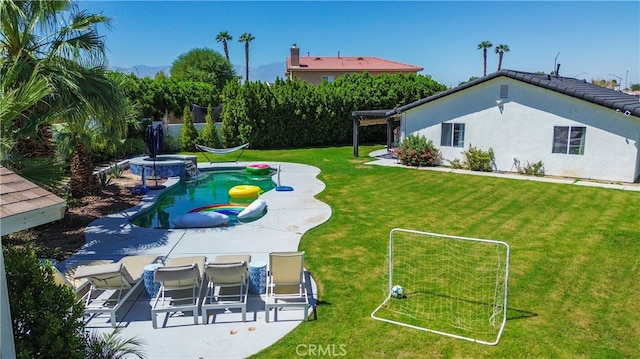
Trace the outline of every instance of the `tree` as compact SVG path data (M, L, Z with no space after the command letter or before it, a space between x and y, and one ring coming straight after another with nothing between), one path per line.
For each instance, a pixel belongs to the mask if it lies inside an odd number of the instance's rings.
M477 48L483 50L483 57L484 61L483 72L483 76L486 76L487 62L487 50L491 48L493 46L491 42L487 41L482 41L478 46Z
M207 111L205 118L206 123L204 127L200 133L198 139L198 143L205 146L216 148L221 148L222 146L217 130L214 117L213 116L213 110L211 105L209 105Z
M246 44L245 45L245 64L246 76L245 81L249 82L249 43L255 39L256 38L249 33L243 33L238 41L238 42Z
M226 31L221 31L216 37L216 42L222 42L223 44L224 52L227 60L230 64L229 52L228 47L228 41L230 41L233 39L231 35Z
M15 159L15 150L18 140L33 133L34 128L37 124L27 111L52 92L46 81L40 75L39 67L35 67L28 79L17 79L21 72L23 67L28 66L22 58L10 59L0 58L0 68L2 68L2 75L0 79L0 164L6 167L15 168L16 166L12 164ZM24 126L17 127L12 124L20 122Z
M123 105L125 98L118 88L106 78L106 59L104 51L104 38L97 34L97 25L109 25L110 18L81 11L73 1L22 1L6 0L1 2L0 11L3 15L1 25L0 54L14 63L19 57L25 64L8 87L15 89L37 70L53 91L28 109L11 124L13 129L23 128L27 117L39 130L35 136L23 137L12 150L17 157L24 157L34 152L34 147L47 142L51 136L48 125L54 122L66 123L76 153L72 160L70 185L73 195L90 194L98 188L86 142L86 131L92 127L108 138L122 137L122 119L125 115ZM53 157L53 147L42 150L44 156ZM0 75L5 76L6 66L0 69Z
M75 293L71 287L56 284L54 278L54 268L50 265L41 265L36 256L34 249L30 247L20 248L5 245L4 249L7 283L17 358L83 358L85 345L83 333L84 323L82 319L84 311L84 305L78 302Z
M467 81L463 81L458 84L458 86L462 85L466 83L474 81L478 79L479 78L475 76L471 76Z
M174 61L170 70L171 78L177 81L181 81L204 82L212 85L220 91L223 89L227 82L237 77L228 60L223 57L220 53L208 48L195 48L184 54L182 54Z
M499 55L499 59L498 66L497 70L500 71L502 65L503 57L504 53L511 51L510 50L508 45L503 44L499 44L495 49L495 53Z
M183 125L180 132L179 143L180 149L183 151L195 151L196 149L195 145L198 137L198 133L194 125L191 115L191 113L188 106L185 106L183 113Z

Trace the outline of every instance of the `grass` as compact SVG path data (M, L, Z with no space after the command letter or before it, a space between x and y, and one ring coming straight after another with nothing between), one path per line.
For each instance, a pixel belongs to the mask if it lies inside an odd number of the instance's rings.
M299 249L306 251L306 265L319 286L318 319L303 323L273 346L257 354L256 358L293 357L307 353L310 345L332 349L333 353L355 358L477 357L635 357L640 351L640 287L637 282L640 275L640 193L636 192L408 169L366 165L371 159L365 156L354 158L350 147L271 151L246 151L241 161L279 161L305 163L321 168L320 178L327 188L317 197L331 206L333 213L329 221L305 234ZM389 231L396 227L461 236L493 239L507 242L511 248L508 321L498 346L490 347L372 320L369 315L382 301L380 288L385 272L385 258ZM360 154L366 154L380 146L360 146Z

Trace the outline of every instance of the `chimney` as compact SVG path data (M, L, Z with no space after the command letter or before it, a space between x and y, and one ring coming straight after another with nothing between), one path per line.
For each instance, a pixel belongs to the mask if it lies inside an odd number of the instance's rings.
M337 57L340 58L340 51L338 51Z
M293 44L290 50L291 54L291 66L298 66L300 65L299 58L299 48L295 45L297 44Z
M557 79L559 77L559 73L560 65L562 64L557 64L556 72L555 74Z

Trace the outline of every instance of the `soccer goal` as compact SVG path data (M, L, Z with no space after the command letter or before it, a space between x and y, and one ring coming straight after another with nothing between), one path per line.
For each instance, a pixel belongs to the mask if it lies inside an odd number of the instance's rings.
M498 343L506 322L509 261L509 246L504 242L482 239L460 237L401 229L394 229L390 231L389 248L383 284L384 302L371 313L372 318L395 324L488 345L494 345Z

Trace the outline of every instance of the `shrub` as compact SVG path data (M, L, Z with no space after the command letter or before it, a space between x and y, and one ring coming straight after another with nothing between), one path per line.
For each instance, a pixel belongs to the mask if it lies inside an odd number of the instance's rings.
M205 146L216 148L221 148L222 146L216 127L215 123L215 119L213 117L213 111L211 106L209 106L205 118L206 123L200 134L198 138L198 143Z
M115 178L122 178L124 172L121 166L116 163L110 167L110 171L111 175Z
M465 167L473 171L489 172L493 172L493 163L495 159L493 150L490 148L486 151L477 148L470 145L468 150L464 151L463 153L466 159L465 164L464 162Z
M197 143L198 133L191 117L191 113L188 106L185 106L183 113L183 125L180 133L179 142L180 150L192 152L196 150L195 144Z
M98 175L99 182L101 189L104 189L108 187L112 182L112 177L106 172L108 171L100 171Z
M36 257L34 249L29 246L22 248L6 246L4 250L7 284L17 358L84 358L85 345L83 332L84 324L82 320L84 309L82 304L77 302L75 293L71 287L57 285L54 280L54 268L50 265L41 265Z
M527 165L519 171L521 174L530 175L541 177L545 175L544 165L542 161L539 161L535 163L531 164L527 161Z
M402 141L396 152L396 154L401 164L409 166L426 166L431 167L439 165L441 162L441 152L433 144L432 140L427 140L425 136L411 134Z
M122 358L128 356L135 356L142 359L146 358L143 348L144 342L136 337L132 338L122 338L121 333L122 328L118 327L112 333L101 333L94 330L86 333L86 354L85 359L103 359Z
M178 141L178 139L169 132L167 131L164 135L164 148L165 152L172 153L178 152L180 149Z
M460 159L457 159L457 158L452 161L447 160L450 164L451 167L455 169L463 169L465 168L465 164L460 161Z

